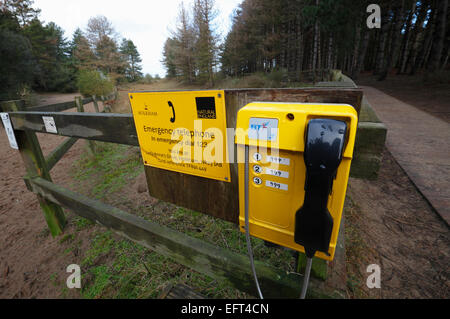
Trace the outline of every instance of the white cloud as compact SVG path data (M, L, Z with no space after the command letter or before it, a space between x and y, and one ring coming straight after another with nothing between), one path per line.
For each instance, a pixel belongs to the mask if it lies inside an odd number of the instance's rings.
M64 30L66 38L71 39L74 31L79 27L84 31L90 17L104 15L113 25L116 30L121 36L132 40L136 45L141 56L144 73L165 75L165 70L161 63L164 42L169 34L169 28L174 28L181 0L164 0L158 1L146 0L128 0L124 1L110 0L34 0L34 7L41 9L40 19L46 22L54 22ZM224 37L231 26L230 16L232 12L243 0L216 0L216 8L219 13L216 24ZM194 0L185 0L185 5L189 7Z

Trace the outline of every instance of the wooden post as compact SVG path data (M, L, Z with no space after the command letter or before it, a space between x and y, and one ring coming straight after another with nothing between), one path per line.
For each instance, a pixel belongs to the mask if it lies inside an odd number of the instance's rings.
M21 131L14 131L19 148L19 151L24 163L28 176L39 176L48 181L52 181L37 137L35 133L27 130ZM61 234L66 223L64 212L60 206L51 202L39 195L37 195L40 206L44 213L44 216L50 231L53 237ZM23 99L7 104L7 111L21 111L25 110Z
M96 96L94 94L92 97L95 111L98 113L99 113L99 108Z
M76 96L78 97L75 97L75 101L78 113L79 112L84 112L84 107L82 102L82 98L80 96Z
M78 96L76 97L75 98L75 102L77 107L77 111L80 112L84 112L84 106L83 104L82 97ZM96 152L96 145L94 141L88 140L88 147L91 155L94 156ZM98 110L98 105L97 107L97 112ZM95 99L94 100L95 102ZM94 104L95 106L95 103Z

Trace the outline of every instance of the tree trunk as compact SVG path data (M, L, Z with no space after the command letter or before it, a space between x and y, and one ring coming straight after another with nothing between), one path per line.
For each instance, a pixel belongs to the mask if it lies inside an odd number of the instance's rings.
M301 72L303 68L303 46L304 48L303 41L303 31L301 27L301 22L300 18L298 18L296 28L297 26L297 46L296 67L296 72L297 72L296 76L297 80L301 78Z
M449 52L448 52L449 50L447 49L447 53L443 63L441 67L442 70L445 70L449 59Z
M317 15L316 15L314 27L314 39L313 43L312 62L312 70L314 74L314 82L315 80L315 71L317 66L317 62L318 44L319 30L318 23L318 19ZM317 8L319 4L319 0L316 0L316 6Z
M410 75L414 75L418 69L420 69L426 60L426 55L429 50L432 43L431 41L433 33L435 21L436 19L436 9L432 7L432 12L428 21L427 24L426 28L424 32L424 37L421 48L412 66L410 73Z
M317 64L316 68L319 69L321 69L322 65L321 52L321 33L319 28L318 27L318 32L317 49Z
M353 74L354 74L354 69L357 63L358 59L358 55L360 46L361 32L361 24L358 24L356 28L355 38L353 52L351 68L350 73Z
M440 0L437 6L437 14L436 18L435 29L433 37L433 44L431 50L429 61L428 70L429 73L435 72L439 68L442 54L445 36L446 19L448 4L448 0Z
M314 28L314 36L312 52L312 57L311 68L314 72L316 70L317 58L317 52L318 28L317 23L316 21Z
M410 36L410 44L411 46L406 63L405 69L402 71L406 73L410 71L414 66L417 56L417 52L420 46L420 39L419 35L424 31L423 26L424 21L426 17L429 6L428 1L422 1L419 12Z
M403 0L401 6L397 6L394 10L395 10L394 15L394 20L392 33L391 44L391 48L386 60L386 63L377 81L383 81L387 76L393 64L393 62L396 57L399 46L398 38L400 35L401 29L403 22L403 12L404 0Z
M333 42L333 35L331 32L329 36L328 48L328 52L327 63L326 67L327 69L331 69L332 67L332 60Z
M390 10L390 6L382 17L382 23L380 33L379 41L379 45L375 61L375 66L373 74L376 75L380 73L383 68L386 45L387 39L389 34L390 26L391 28L391 23L389 20L389 16L388 14Z
M412 24L412 20L414 15L416 11L416 2L413 2L412 8L409 15L408 14L408 18L405 29L404 39L401 52L400 55L399 64L399 68L397 74L405 73L404 72L409 52L410 52L409 48Z
M352 79L355 80L357 79L364 63L365 58L368 45L369 42L370 32L369 30L366 30L363 38L360 50L356 64L352 73Z

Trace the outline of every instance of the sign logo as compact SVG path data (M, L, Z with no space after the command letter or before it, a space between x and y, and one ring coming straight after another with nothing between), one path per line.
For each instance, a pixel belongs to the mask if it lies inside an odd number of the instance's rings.
M249 125L248 137L253 139L262 140L274 141L277 139L278 125L278 119L256 118L250 118Z
M269 122L265 122L260 125L256 124L252 124L250 125L250 129L256 130L258 131L262 129L266 129L268 128Z
M139 115L150 116L157 116L158 114L157 112L153 111L149 111L150 107L151 106L148 106L145 102L144 104L144 111L138 111Z
M200 119L216 119L216 113L215 98L213 97L197 97L195 98L196 102L197 116Z

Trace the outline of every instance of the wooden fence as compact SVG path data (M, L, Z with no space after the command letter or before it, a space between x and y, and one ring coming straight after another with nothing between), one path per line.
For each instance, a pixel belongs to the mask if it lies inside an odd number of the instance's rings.
M100 112L96 105L96 113L83 113L83 105L92 102L96 103L96 99L89 98L85 99L78 98L73 102L35 107L25 109L22 101L12 101L2 104L3 112L8 112L12 122L20 153L25 165L27 173L24 179L28 189L36 194L52 235L56 236L62 233L66 221L62 208L66 208L83 217L94 221L131 240L170 258L174 261L217 279L225 281L236 288L256 295L249 259L246 255L238 254L149 221L101 202L76 193L52 182L50 170L78 138L94 141L110 142L138 146L137 136L132 115ZM236 223L238 214L237 167L231 166L233 183L224 183L146 166L145 169L150 192L153 196ZM362 113L362 91L355 88L307 88L305 89L245 89L225 90L225 98L227 111L227 127L234 127L237 110L249 102L258 100L273 101L344 103L352 104L358 112ZM355 156L352 167L359 177L371 178L376 175L377 166L366 165L367 159L373 160L372 155L380 156L386 133L385 126L360 122L358 128ZM303 277L296 273L288 273L256 260L255 265L262 289L266 297L298 297ZM47 133L42 116L53 117L57 130L56 134L69 137L48 156L44 157L35 132ZM219 196L207 201L207 206L197 207L199 201L192 201L196 196L205 197L205 194L213 194L214 189ZM192 191L189 198L180 195L180 191L172 187L160 187L168 184L181 185ZM320 297L322 293L313 287L309 290L309 296ZM77 106L78 112L60 112Z

